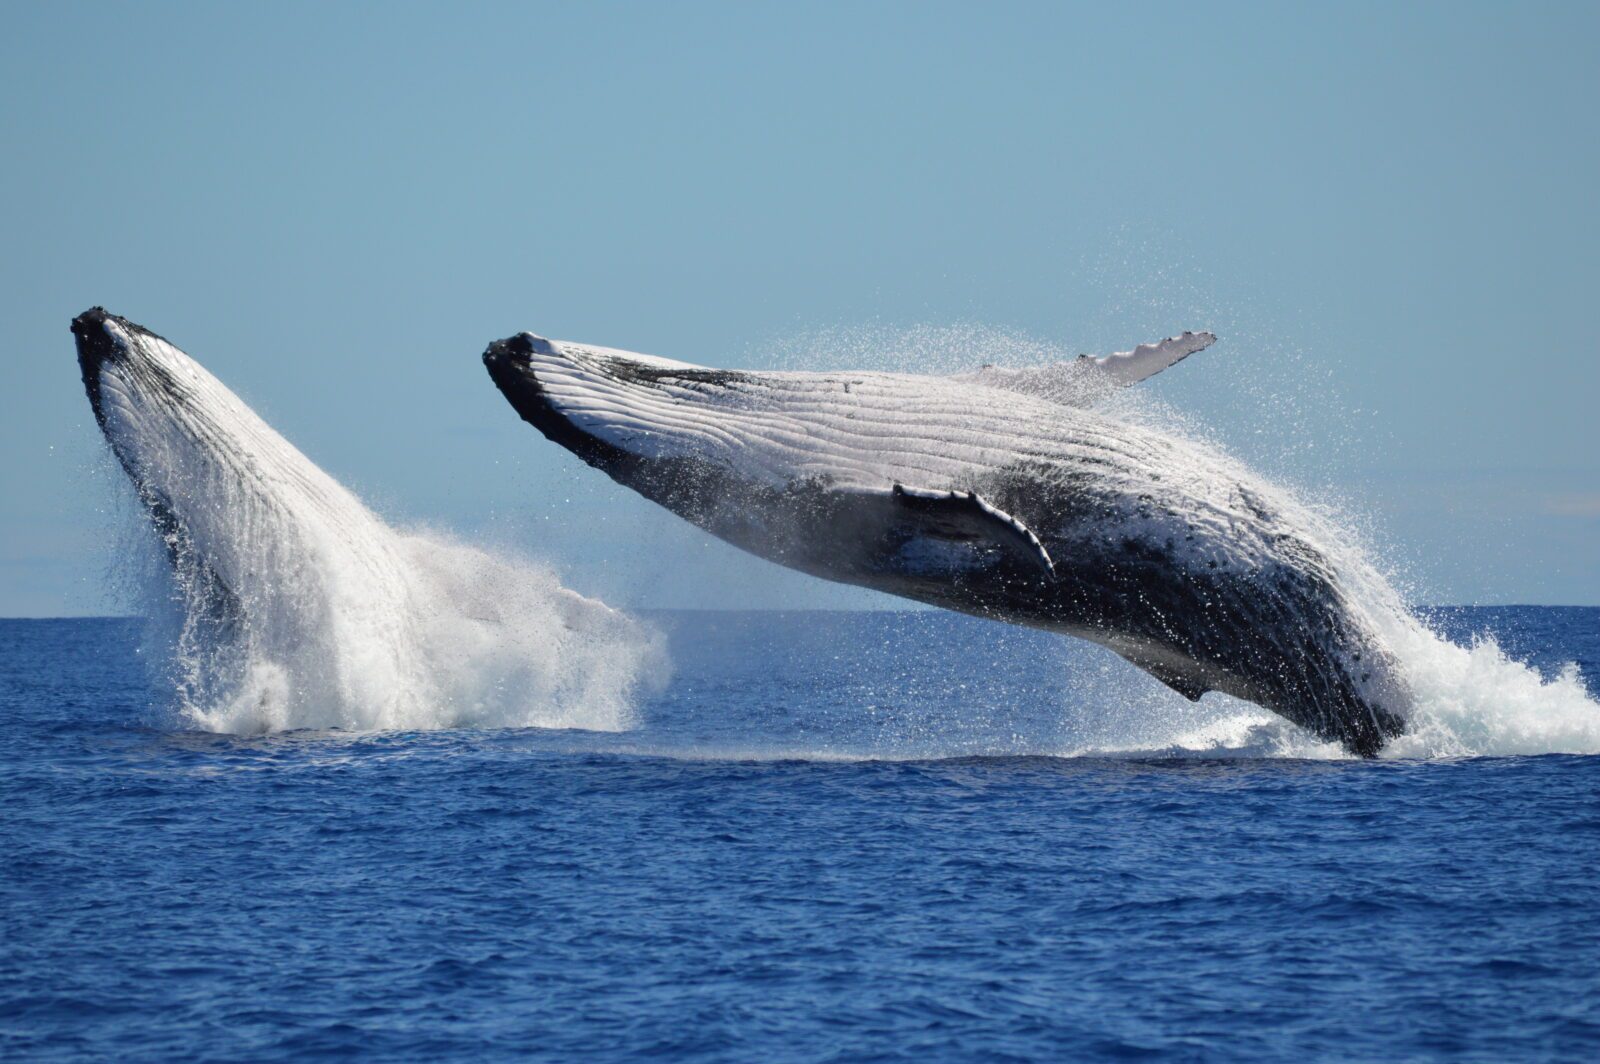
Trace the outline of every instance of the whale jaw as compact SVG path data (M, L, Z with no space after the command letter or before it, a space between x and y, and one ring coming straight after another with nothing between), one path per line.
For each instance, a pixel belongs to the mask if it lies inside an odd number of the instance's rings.
M550 340L529 333L522 333L490 343L483 356L484 364L494 382L521 417L548 438L598 468L610 470L626 461L626 454L576 426L551 397L546 386L534 369L535 358L560 358Z
M108 361L118 357L125 349L115 334L106 327L109 321L115 320L126 326L132 325L112 316L102 307L96 306L75 317L70 327L73 334L82 378L97 423L104 429L104 417L100 394L100 379L102 366Z
M192 601L192 613L213 638L228 634L243 619L238 597L197 549L189 522L184 518L181 494L176 498L171 485L163 482L155 463L165 445L154 445L141 428L141 406L160 406L167 398L161 381L171 370L159 352L172 346L149 330L96 306L75 317L71 324L81 376L97 424L113 455L126 473L146 513L172 571ZM158 416L147 419L158 425L163 419Z
M115 407L132 399L129 390L135 378L143 377L146 386L153 385L160 377L148 351L155 350L155 345L170 346L160 337L145 328L96 306L77 316L71 323L82 380L96 421L122 465L138 485L143 479L137 447L108 420L108 411L115 412Z

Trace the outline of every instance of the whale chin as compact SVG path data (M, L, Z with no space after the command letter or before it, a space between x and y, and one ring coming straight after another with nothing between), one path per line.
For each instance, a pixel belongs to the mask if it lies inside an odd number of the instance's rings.
M724 370L522 333L490 344L483 357L490 376L522 418L583 461L720 538L763 558L811 574L982 616L1055 631L1101 643L1192 700L1213 689L1253 701L1359 754L1371 755L1403 727L1404 692L1368 620L1352 605L1319 542L1315 517L1234 462L1200 446L1092 410L1106 389L1134 382L1210 343L1210 334L1189 333L1123 354L1024 371L981 371L948 377L866 371L815 373Z
M82 379L97 421L104 426L100 392L101 369L107 362L126 354L125 332L140 328L125 320L112 315L102 307L96 306L75 317L70 326L74 338Z
M129 475L140 479L137 441L119 429L118 414L126 421L141 391L146 402L158 402L163 396L162 380L172 371L161 351L171 345L151 331L97 306L78 315L71 323L82 380L96 421Z
M613 477L626 478L629 473L648 473L648 463L669 464L675 459L698 465L714 458L705 425L673 417L672 396L679 392L724 390L746 375L616 349L552 340L527 332L490 343L482 358L494 383L523 418L550 439ZM628 409L637 402L651 408L647 415L633 416Z

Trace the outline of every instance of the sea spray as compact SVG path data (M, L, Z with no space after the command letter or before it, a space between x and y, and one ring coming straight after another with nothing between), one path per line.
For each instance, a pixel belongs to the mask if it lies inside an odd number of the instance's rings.
M208 731L251 734L298 729L396 730L531 727L620 731L633 726L636 703L662 685L671 671L663 639L651 626L561 586L552 568L501 549L490 551L428 529L395 534L395 547L404 565L406 622L370 631L337 624L324 609L287 605L294 615L222 635L196 618L200 604L176 585L146 584L162 601L146 598L150 640L160 649L151 658L173 692L175 712L184 724Z

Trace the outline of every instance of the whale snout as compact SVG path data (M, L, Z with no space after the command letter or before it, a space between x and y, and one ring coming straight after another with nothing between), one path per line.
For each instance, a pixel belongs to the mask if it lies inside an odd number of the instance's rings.
M581 431L558 409L535 367L536 361L558 359L562 356L549 341L532 333L525 332L489 343L483 355L484 364L495 384L522 418L552 441L592 463L598 462L597 444L588 433Z
M101 396L102 371L107 365L126 360L129 356L128 336L139 328L100 307L95 306L75 317L70 327L75 339L75 347L84 385L97 421L104 427L104 411Z
M124 335L119 333L114 323L120 320L101 307L96 306L77 316L71 323L71 330L74 336L78 360L87 374L91 369L97 371L100 366L106 362L126 355L127 347Z
M161 337L136 323L96 306L78 315L71 323L78 359L86 375L109 364L130 361L149 361L152 348L167 345Z
M114 454L137 483L145 484L176 447L200 446L215 450L214 379L171 343L150 330L97 306L78 315L71 323L85 391L98 426ZM150 455L162 455L162 461L151 462Z
M548 435L560 426L553 419L558 419L545 385L535 367L536 362L562 359L562 355L549 340L527 331L489 343L483 355L483 362L495 384L524 418Z
M72 320L70 328L75 336L80 336L104 325L107 321L118 320L118 316L112 314L102 306L96 305L79 314Z
M483 353L483 363L495 383L525 419L544 430L543 421L552 414L547 395L533 367L536 356L556 354L549 341L530 333L525 332L491 342Z
M528 332L523 332L510 337L494 341L489 344L483 355L484 362L493 374L498 369L528 373L535 356L547 356L554 357L558 354L553 344L547 339Z

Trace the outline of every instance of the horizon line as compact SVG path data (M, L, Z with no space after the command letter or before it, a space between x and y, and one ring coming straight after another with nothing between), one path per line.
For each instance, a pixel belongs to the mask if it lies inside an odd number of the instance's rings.
M617 611L637 613L709 613L745 614L754 613L785 614L894 614L945 613L981 620L999 620L928 606L903 608L853 607L785 607L753 606L747 607L613 606ZM1600 609L1600 603L1558 603L1507 602L1503 603L1456 603L1406 604L1409 610L1500 609L1535 608L1544 609ZM0 622L109 621L146 621L149 617L133 614L61 614L57 615L0 615Z

